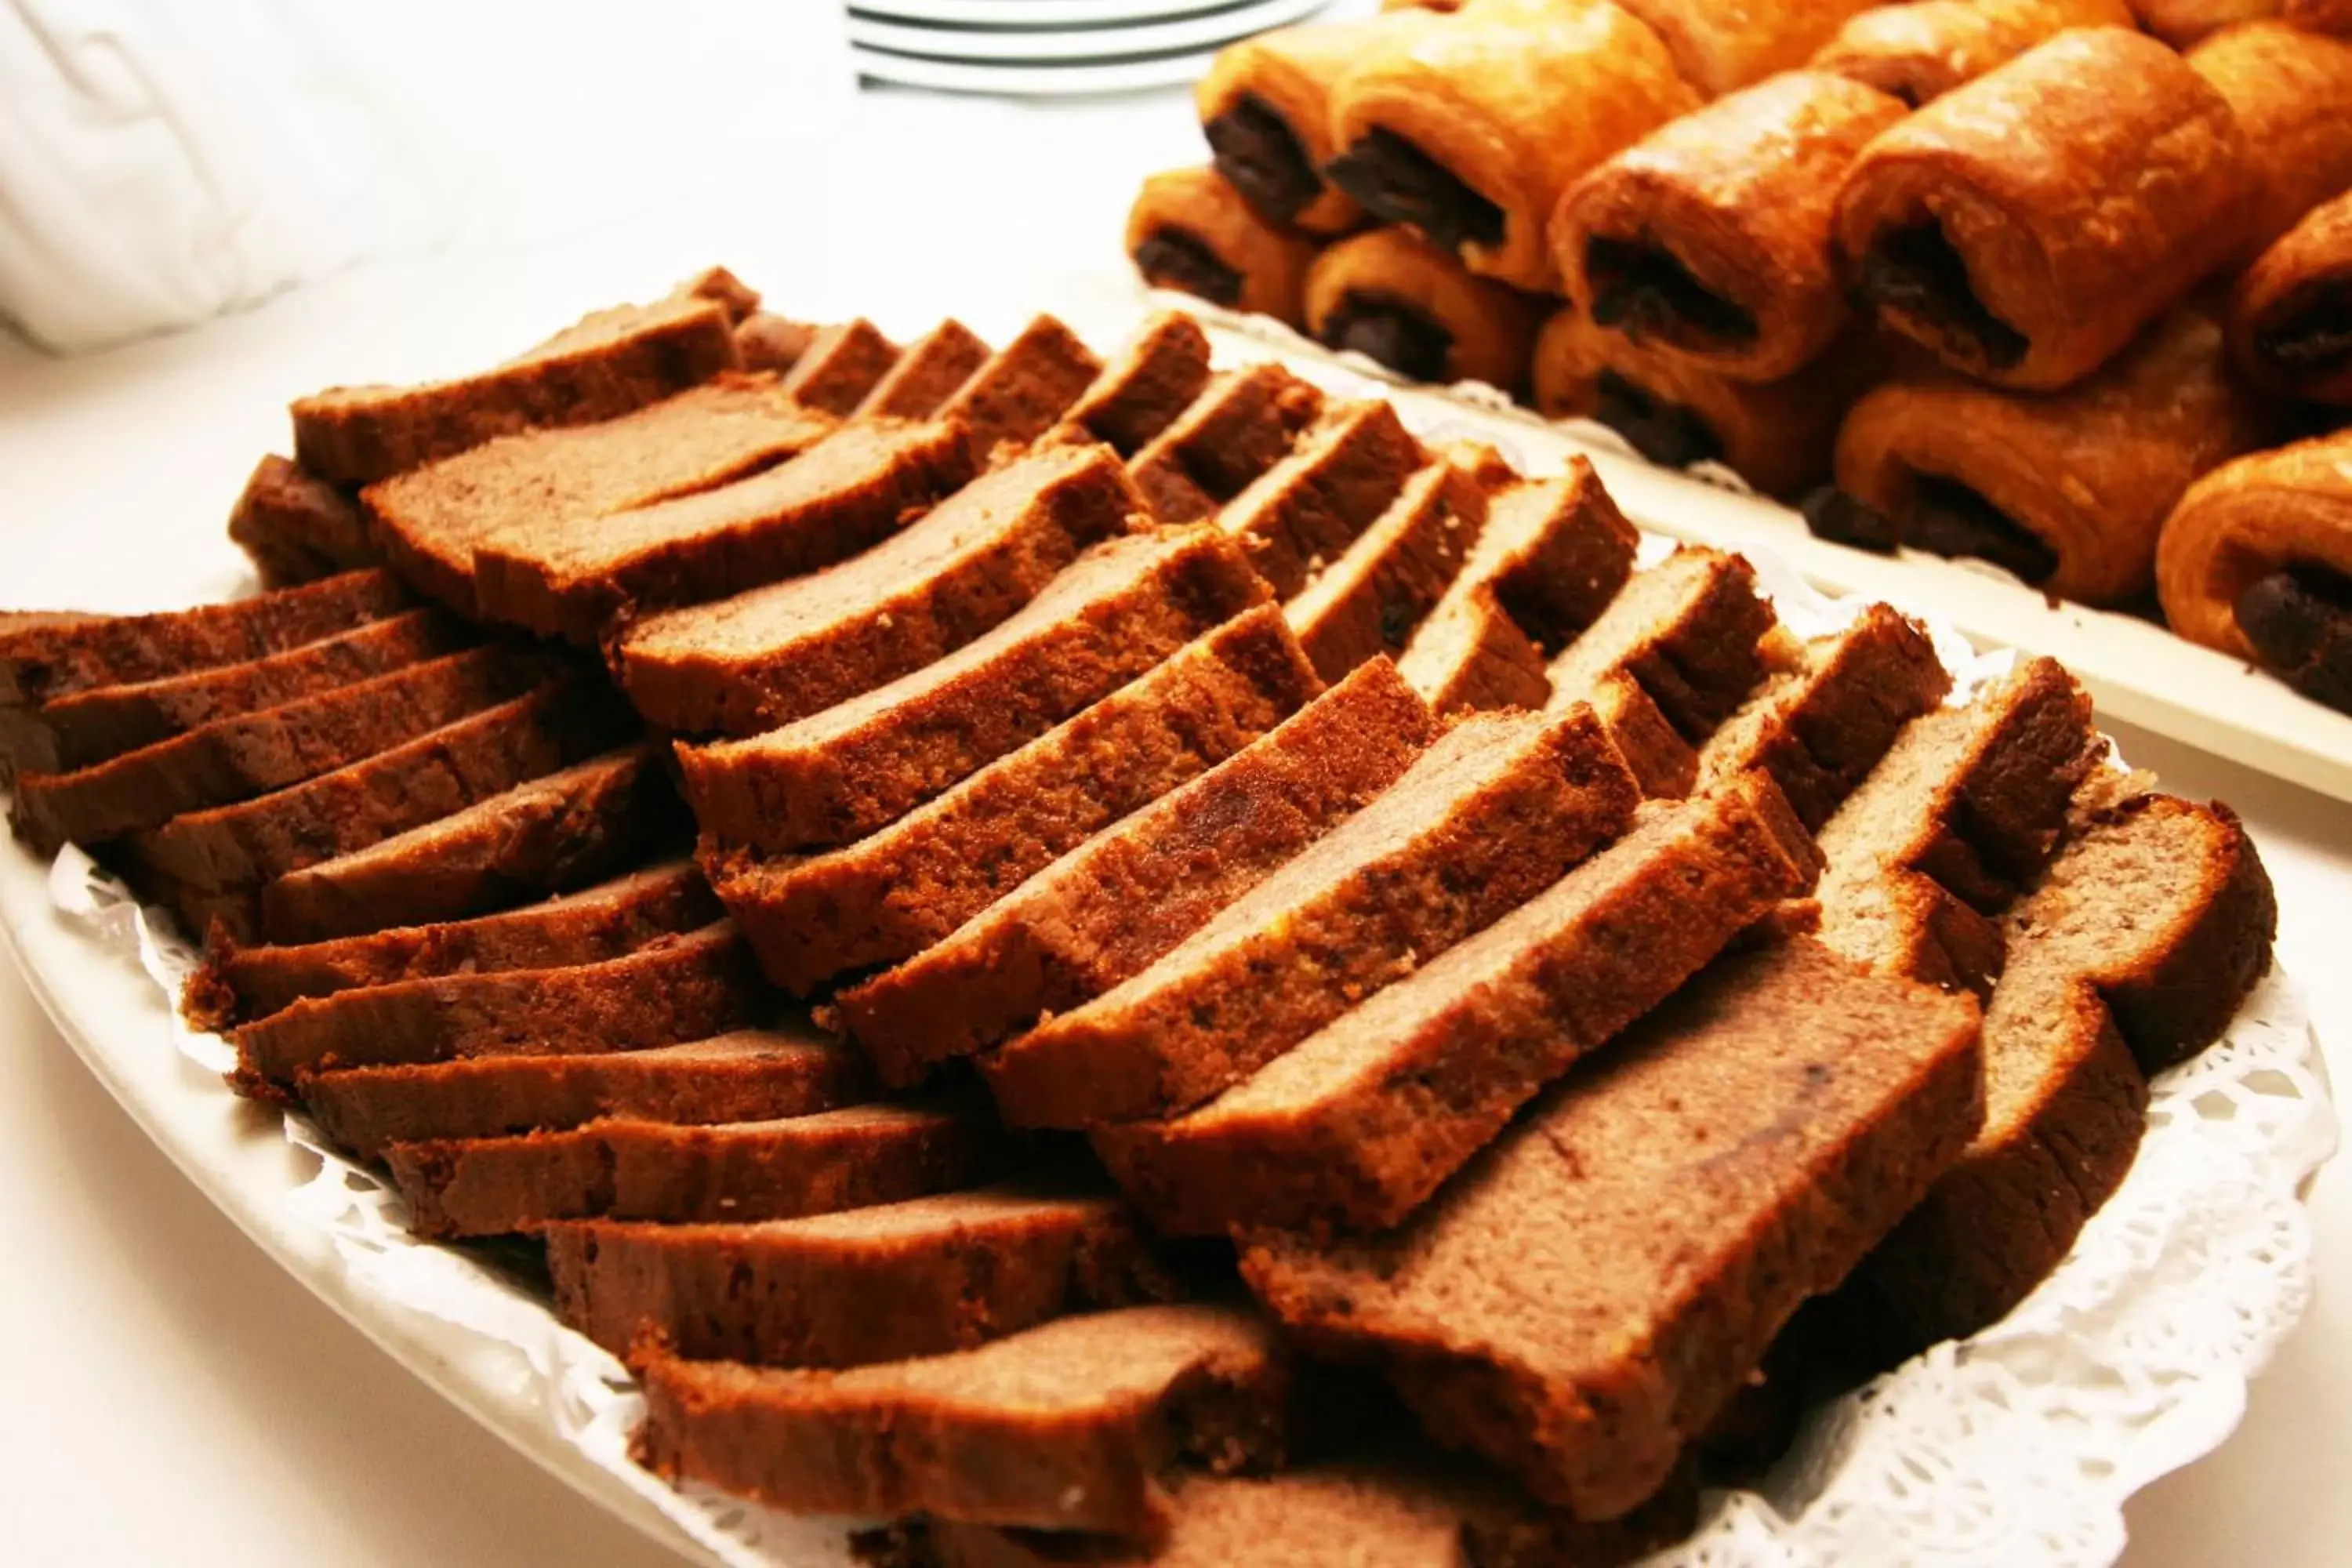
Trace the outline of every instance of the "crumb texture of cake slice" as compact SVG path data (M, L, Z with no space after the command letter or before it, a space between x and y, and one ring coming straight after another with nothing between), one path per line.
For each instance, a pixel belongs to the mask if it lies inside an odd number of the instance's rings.
M662 934L691 930L713 922L723 913L718 900L692 863L677 859L588 889L516 910L468 920L390 928L371 933L289 945L226 946L210 953L184 988L183 1012L199 1027L220 1028L265 1017L303 998L440 975L557 967L615 958Z
M303 467L333 485L366 485L477 447L492 439L539 427L574 426L615 418L740 365L730 314L722 304L681 292L656 303L602 310L519 358L470 376L406 387L381 385L332 388L295 401L291 408L296 457Z
M1541 1100L1399 1231L1324 1242L1299 1232L1252 1231L1245 1238L1242 1268L1253 1289L1310 1349L1379 1363L1439 1442L1481 1452L1513 1472L1538 1499L1595 1520L1621 1516L1654 1493L1672 1472L1689 1436L1702 1431L1756 1368L1773 1336L1805 1299L1836 1286L1960 1154L1982 1121L1983 1088L1976 1004L1911 982L1867 974L1817 942L1804 939L1722 961Z
M653 1357L643 1368L649 1417L638 1438L640 1459L671 1479L703 1480L793 1511L876 1517L922 1512L937 1519L1156 1538L1165 1533L1171 1505L1160 1477L1178 1463L1222 1472L1265 1466L1280 1458L1288 1387L1287 1366L1268 1324L1243 1308L1216 1305L1149 1305L1062 1319L971 1351L841 1371L786 1370Z
M1701 745L1748 697L1768 673L1762 638L1777 625L1772 610L1757 590L1753 567L1745 558L1704 547L1685 545L1662 563L1632 577L1594 622L1573 639L1549 668L1556 704L1586 700L1595 685L1618 672L1632 676L1686 742Z
M247 801L185 814L130 841L145 865L197 890L242 890L432 822L589 756L622 739L633 722L602 681L583 674L559 678L509 701L488 708L362 760Z
M901 348L870 321L861 317L817 330L783 374L780 387L784 395L803 406L835 416L847 416L870 396L903 358Z
M1286 615L1323 678L1335 680L1374 656L1402 657L1417 626L1440 600L1465 563L1486 517L1487 494L1470 473L1441 458L1409 478L1390 507L1286 605Z
M861 1058L803 1024L743 1030L676 1044L589 1055L496 1056L298 1073L296 1086L306 1107L331 1138L362 1159L377 1159L394 1143L519 1135L540 1130L574 1128L606 1117L688 1125L798 1118L866 1100L869 1078Z
M2270 963L2277 909L2269 879L2249 837L2229 809L2149 794L2099 812L2060 852L2037 887L2003 921L2007 960L1985 1013L1986 1123L1965 1156L1861 1269L1848 1292L1888 1354L1902 1356L1940 1339L1969 1336L2004 1316L2063 1262L2082 1228L2126 1179L2146 1130L2147 1072L2177 1064L2216 1040Z
M874 548L812 574L639 621L619 638L612 661L630 700L649 721L680 733L748 735L781 726L908 675L1007 620L1089 546L1123 532L1149 509L1110 449L1091 445L1047 447L984 475Z
M455 920L583 886L634 862L655 846L677 843L685 835L688 816L669 781L658 742L646 742L548 772L353 851L295 869L265 884L259 895L260 929L272 942L306 942L403 925Z
M39 852L51 853L67 841L93 845L160 826L177 815L242 801L331 771L513 698L562 673L564 666L531 652L486 646L451 654L254 712L229 716L87 767L60 773L23 772L17 780L14 812L18 830Z
M911 1083L941 1062L982 1049L1034 1024L1041 1014L1071 1008L1139 971L1403 775L1433 737L1434 721L1386 661L1376 659L1226 761L1045 868L940 943L836 998L845 1031L873 1058L886 1083Z
M508 527L562 526L583 533L601 517L729 484L793 458L825 437L838 423L832 416L792 399L768 376L729 375L624 416L594 424L509 436L368 487L362 498L393 570L417 590L469 616L478 616L474 555L476 546Z
M812 855L767 856L749 850L706 847L703 864L771 979L799 995L852 970L900 962L931 945L1087 838L1238 752L1318 696L1320 684L1276 607L1262 605L1180 649L1153 669L897 821L850 846Z
M1108 541L1088 552L1013 616L951 654L887 685L764 735L679 748L688 797L706 836L772 851L845 844L891 822L1149 669L1184 644L1265 599L1267 591L1234 542L1209 530L1153 530Z
M953 1107L873 1104L761 1121L684 1125L619 1117L512 1137L436 1140L391 1144L384 1156L419 1237L441 1238L530 1232L556 1220L603 1217L672 1222L749 1221L793 1217L895 1202L988 1178L1004 1163L999 1137L989 1121Z
M1106 441L1124 458L1132 458L1171 425L1207 389L1211 379L1211 349L1205 333L1192 317L1173 310L1153 317L1121 350L1064 413L1059 429L1072 438Z
M1171 523L1206 521L1280 460L1324 408L1321 392L1282 367L1269 363L1253 365L1213 380L1197 399L1129 459L1131 471L1160 520Z
M1046 433L1103 371L1101 362L1065 323L1049 314L1041 314L971 374L941 407L941 416L961 425L967 433L974 458L985 466L1001 447L1023 446Z
M1805 891L1818 866L1813 847L1769 777L1749 773L1691 802L1651 805L1635 829L1489 926L1363 1001L1224 1094L1186 1116L1097 1130L1094 1144L1118 1183L1163 1232L1214 1236L1244 1225L1378 1230L1402 1224L1544 1088L1677 989L1778 903Z
M1770 773L1806 826L1816 831L1887 752L1906 723L1936 709L1950 689L1950 680L1922 628L1885 605L1872 604L1843 631L1807 643L1799 667L1771 680L1699 749L1697 782L1702 786L1755 766Z
M1392 504L1408 477L1426 461L1426 454L1386 401L1368 401L1328 411L1323 424L1217 513L1216 524L1242 542L1252 563L1281 598L1297 595L1321 566L1335 560Z
M620 1355L648 1345L679 1357L783 1366L846 1367L966 1350L1074 1311L1175 1299L1182 1290L1123 1201L1085 1183L1030 1175L1006 1184L832 1214L756 1224L662 1225L607 1220L559 1223L546 1236L557 1310L565 1321Z
M362 570L248 598L182 610L141 615L48 616L0 630L0 708L35 707L93 689L149 681L265 658L414 608L415 602L392 575L380 570Z
M730 924L721 921L692 932L662 936L620 958L569 967L443 975L306 998L234 1031L243 1080L284 1084L303 1071L491 1055L593 1053L627 1050L712 1036L750 1024L762 992L753 963Z
M367 531L365 516L349 495L294 462L272 453L260 459L232 510L227 525L228 535L251 559L267 587L284 587L382 563L382 552Z
M1557 479L1507 485L1490 499L1488 516L1465 564L1414 635L1399 665L1410 683L1440 711L1513 706L1539 709L1551 696L1545 653L1563 647L1594 621L1622 587L1632 571L1639 539L1585 459L1579 458Z
M873 423L845 426L775 468L690 494L591 516L553 512L509 522L476 541L473 553L476 605L481 616L592 646L632 615L719 597L833 564L884 540L967 482L974 472L964 430L953 419L924 424Z
M984 1059L982 1071L1001 1110L1014 1125L1081 1128L1187 1110L1255 1071L1348 1009L1507 914L1631 824L1641 792L1593 714L1580 708L1560 715L1474 714L1452 725L1390 788L1225 907L1176 947L1091 1001L1049 1018Z
M2033 658L1983 689L1964 707L1928 713L1905 726L1892 748L1820 830L1826 868L1818 894L1822 940L1859 963L1941 984L1986 991L2001 965L2001 934L1990 921L2041 868L2059 841L2071 799L2106 747L2093 726L2090 697L2053 660Z
M477 640L471 629L439 610L420 608L394 615L251 660L145 680L98 687L35 708L15 733L37 738L16 755L24 770L81 768L227 718L270 709L463 649Z
M947 401L990 357L992 352L989 344L959 321L950 318L908 347L851 411L850 417L857 422L880 419L921 420L931 419Z

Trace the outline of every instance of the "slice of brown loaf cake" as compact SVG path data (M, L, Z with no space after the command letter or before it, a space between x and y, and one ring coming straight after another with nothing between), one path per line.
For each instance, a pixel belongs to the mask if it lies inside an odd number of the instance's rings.
M951 418L929 424L852 423L779 468L698 493L589 518L556 513L506 524L475 542L476 605L482 616L591 644L635 613L714 598L829 565L882 541L967 482L974 472L963 429Z
M810 856L775 856L706 845L703 863L770 978L800 995L850 970L902 961L931 944L1088 837L1240 751L1318 696L1321 685L1276 606L1262 605L1178 650L1160 665L873 835L846 847Z
M792 1366L845 1367L965 1350L1076 1310L1174 1299L1181 1291L1123 1201L1091 1185L1030 1177L1013 1183L835 1214L750 1225L670 1226L614 1221L572 1222L551 1226L546 1237L557 1311L567 1323L624 1357L641 1348L688 1358Z
M466 647L477 640L469 628L439 610L417 608L256 659L148 680L94 688L30 710L23 733L38 738L18 751L19 764L28 770L82 767L235 715L254 712L320 694Z
M1214 915L1164 955L1088 1002L1055 1015L985 1058L982 1071L1003 1113L1015 1126L1085 1127L1183 1111L1238 1082L1362 1000L1507 914L1630 825L1641 793L1595 717L1582 709L1558 715L1473 715L1453 725L1393 785Z
M2144 1132L2147 1071L2174 1064L2215 1040L2269 964L2277 911L2271 884L2251 841L2228 808L2147 795L2099 814L2060 853L2037 888L2004 921L2008 960L1985 1015L1987 1121L1965 1156L1859 1271L1842 1305L1857 1308L1888 1350L1904 1356L1937 1340L1971 1334L2005 1315L2064 1259L2081 1229L2127 1174Z
M1683 545L1664 563L1632 577L1594 623L1577 637L1549 668L1556 704L1585 700L1595 685L1619 671L1632 676L1686 741L1699 745L1746 700L1768 673L1762 640L1777 623L1769 605L1758 593L1753 567L1745 558L1700 546Z
M976 371L942 406L940 416L965 426L975 458L985 466L1000 446L1025 444L1046 433L1103 371L1101 363L1065 323L1049 314L1041 314Z
M413 1232L431 1238L531 1232L554 1220L608 1217L668 1222L752 1221L792 1217L898 1201L990 1177L1003 1164L999 1135L990 1120L952 1107L875 1104L765 1121L694 1126L614 1117L574 1128L499 1138L425 1141L390 1145L384 1159L409 1207Z
M843 417L852 413L902 358L900 348L868 321L861 318L819 329L784 374L780 386L785 395L808 408Z
M357 849L287 873L262 886L258 900L259 931L273 942L302 942L486 913L533 898L581 888L683 840L690 821L667 776L662 745L645 741L526 781L451 813Z
M1781 900L1803 892L1818 868L1813 848L1769 779L1751 773L1694 801L1650 805L1634 831L1502 919L1365 1001L1198 1111L1169 1121L1098 1130L1094 1142L1114 1175L1162 1231L1217 1235L1236 1224L1380 1229L1401 1224L1544 1087L1668 996Z
M2093 726L2091 700L2063 669L2047 658L2033 658L1990 684L1965 707L1927 714L1906 726L1886 756L1821 830L1827 867L1819 892L1822 940L1857 962L1942 984L1983 990L2000 967L2000 935L1983 917L1999 911L2047 859L2063 828L2069 801L2105 748Z
M689 933L667 933L620 957L576 966L440 975L307 998L231 1032L239 1055L238 1079L251 1084L290 1083L297 1074L359 1066L439 1061L488 1055L572 1055L630 1050L715 1036L751 1024L763 995L751 959L730 925L721 921Z
M1281 598L1297 594L1319 568L1335 559L1392 503L1408 478L1427 460L1425 453L1386 401L1368 401L1330 410L1321 426L1217 512L1216 524L1243 543L1252 563Z
M1454 1456L1413 1449L1361 1459L1351 1456L1369 1444L1350 1443L1348 1457L1263 1477L1186 1474L1171 1482L1171 1517L1165 1540L1160 1543L919 1519L853 1539L853 1552L871 1568L1620 1568L1686 1539L1698 1525L1698 1488L1676 1485L1623 1520L1590 1524L1537 1508L1509 1483Z
M1363 667L1261 739L1046 867L938 944L837 997L844 1028L875 1060L886 1083L913 1083L936 1063L977 1051L1034 1025L1041 1015L1072 1007L1140 971L1237 898L1400 779L1433 738L1434 721L1384 659Z
M302 998L437 975L560 966L616 958L658 935L708 925L722 914L716 897L692 863L678 859L591 889L508 912L451 922L396 927L370 934L291 945L226 947L210 953L184 987L182 1008L196 1026L217 1029L267 1016Z
M1437 604L1465 563L1486 517L1486 492L1471 473L1441 458L1409 478L1390 508L1288 602L1286 613L1321 676L1335 680L1374 656L1402 657L1416 627Z
M1259 1316L1235 1307L1156 1304L1062 1319L971 1351L841 1371L794 1371L652 1357L642 1369L649 1414L637 1443L641 1460L670 1479L701 1480L793 1511L873 1517L920 1512L935 1518L1149 1537L1164 1533L1170 1507L1161 1477L1187 1462L1222 1472L1272 1464L1280 1458L1289 1378L1276 1336Z
M738 321L733 333L746 370L772 372L780 375L791 370L812 347L821 329L814 324L799 321L772 311L755 310Z
M1320 1351L1378 1363L1440 1443L1478 1450L1511 1469L1539 1499L1595 1520L1620 1516L1656 1491L1685 1448L1742 1385L1780 1328L1805 1298L1834 1287L1959 1155L1981 1123L1983 1091L1977 1010L1971 1000L1858 970L1818 942L1805 938L1720 963L1543 1100L1399 1232L1322 1244L1297 1232L1253 1232L1244 1247L1244 1275L1288 1328Z
M236 601L149 615L53 617L0 631L0 707L35 707L96 688L153 680L263 658L412 609L416 603L388 573L367 569Z
M1056 438L1107 441L1124 459L1137 455L1201 396L1210 384L1210 344L1198 321L1181 312L1165 312L1148 321L1064 413Z
M383 555L368 531L364 514L348 495L288 458L272 454L261 458L233 507L227 524L228 536L245 551L268 587L286 586L381 563Z
M847 843L890 822L1135 678L1193 638L1265 599L1266 590L1234 542L1213 530L1154 530L1109 541L1090 550L1016 615L949 656L881 688L765 735L678 749L688 799L708 837L773 851Z
M1817 830L1888 752L1904 725L1937 707L1950 689L1950 679L1923 630L1886 605L1872 604L1843 631L1806 644L1801 667L1773 679L1718 730L1699 752L1698 783L1703 786L1757 766L1770 773L1806 826Z
M600 681L565 677L358 762L247 802L184 815L131 840L136 853L148 866L198 890L247 889L438 818L589 754L620 738L631 721Z
M724 485L786 460L814 446L835 426L832 416L793 401L768 376L730 375L616 419L572 428L534 431L507 437L369 488L362 496L388 559L404 582L462 612L476 614L473 554L476 544L506 525L557 519L591 519Z
M1623 585L1632 569L1639 540L1584 458L1577 458L1561 477L1509 487L1493 496L1486 522L1464 568L1425 620L1399 663L1408 680L1441 712L1468 708L1542 707L1550 691L1543 648L1562 647L1592 623Z
M1129 460L1131 471L1160 520L1171 523L1205 521L1279 460L1323 409L1321 392L1276 363L1255 364L1213 381L1195 401Z
M246 799L332 771L521 694L563 671L563 664L531 652L486 646L415 664L259 711L229 716L87 767L61 773L24 772L17 781L15 809L16 829L41 853L52 853L66 841L96 844L161 826L175 816Z
M858 1054L801 1026L739 1031L676 1044L594 1055L488 1057L297 1074L296 1090L323 1131L361 1158L376 1159L393 1143L514 1135L544 1129L564 1129L612 1117L677 1124L706 1124L801 1117L866 1100L869 1077Z
M1583 700L1601 719L1647 796L1677 800L1689 795L1697 785L1700 758L1634 677L1621 670L1592 683Z
M782 726L928 665L1008 618L1089 546L1125 531L1149 509L1109 447L1092 446L1048 446L987 473L871 550L813 574L645 619L620 637L611 658L634 706L651 722L686 734L751 734Z
M850 413L854 420L926 420L934 416L942 405L989 358L992 352L987 342L951 317L910 345Z
M684 292L655 303L601 311L521 357L468 377L405 387L382 385L334 388L296 400L291 407L296 458L306 469L334 485L364 485L451 457L517 431L611 420L740 365L729 311L719 303Z

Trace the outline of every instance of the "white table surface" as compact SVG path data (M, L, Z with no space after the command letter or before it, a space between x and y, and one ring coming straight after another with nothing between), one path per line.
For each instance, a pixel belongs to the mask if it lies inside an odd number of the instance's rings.
M726 260L790 312L824 320L862 312L904 334L949 311L999 337L1039 307L1064 310L1082 330L1122 289L1117 236L1141 173L1199 156L1185 102L1174 94L1036 110L897 92L864 96L855 121L826 136L830 175L765 179L756 165L727 205L654 215L550 253L379 267L188 335L73 362L47 362L0 338L0 606L153 607L235 584L241 568L220 525L253 458L283 445L285 400L329 382L424 376L501 355L597 304L648 295L709 259ZM11 965L0 964L0 1340L13 1350L7 1420L0 1425L0 1562L271 1565L593 1563L647 1568L677 1560L583 1503L444 1405L250 1247L140 1134L56 1036ZM2131 1507L2131 1568L2246 1563L2303 1568L2344 1563L2352 1535L2352 1495L2330 1473L2352 1444L2352 1310L2336 1286L2352 1260L2352 1168L2338 1161L2315 1184L2322 1286L2308 1320L2252 1391L2242 1428L2215 1457L2155 1486ZM2352 808L2127 731L2126 753L2180 792L2230 800L2252 826L2279 889L2282 961L2314 992L2337 1085L2352 1089L2352 974L2342 933L2352 921Z

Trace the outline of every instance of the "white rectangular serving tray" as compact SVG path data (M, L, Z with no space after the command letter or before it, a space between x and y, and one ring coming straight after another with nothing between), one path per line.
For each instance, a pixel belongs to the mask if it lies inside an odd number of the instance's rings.
M1659 468L1641 458L1614 433L1592 421L1548 421L1486 386L1471 384L1442 388L1403 382L1362 355L1337 355L1265 318L1239 316L1172 293L1159 302L1193 313L1209 325L1221 363L1275 358L1328 390L1377 388L1422 426L1474 416L1479 428L1506 439L1523 466L1549 471L1574 453L1589 456L1625 514L1645 530L1729 549L1767 548L1823 593L1880 598L1910 614L1932 613L1982 649L2009 648L2057 658L2089 689L2103 713L2341 800L2352 802L2352 718L2302 696L2275 678L2134 616L2053 600L1997 568L1908 550L1889 557L1818 539L1793 510L1739 489Z

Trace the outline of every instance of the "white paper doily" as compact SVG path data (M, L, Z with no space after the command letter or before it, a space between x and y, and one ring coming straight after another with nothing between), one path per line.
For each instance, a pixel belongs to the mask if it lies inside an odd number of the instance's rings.
M2311 1292L2312 1229L2298 1194L2336 1147L2338 1123L2303 994L2275 970L2251 996L2220 1044L2154 1081L2147 1134L2132 1171L2054 1275L2004 1321L1967 1342L1943 1345L1811 1415L1795 1448L1760 1489L1711 1497L1706 1521L1691 1539L1651 1560L1654 1568L1822 1568L1840 1563L1919 1563L1939 1568L2092 1568L2115 1562L2124 1545L2123 1503L2135 1490L2217 1447L2242 1416L2247 1386L2304 1313ZM539 1407L559 1436L731 1568L846 1568L845 1523L789 1517L699 1487L675 1491L627 1458L644 1402L619 1361L557 1321L545 1302L473 1254L412 1239L401 1199L374 1175L333 1153L304 1117L288 1115L286 1138L318 1160L318 1174L285 1194L290 1208L329 1237L355 1284L384 1300L514 1348L530 1364ZM173 999L196 953L70 847L51 868L50 901L94 942L131 958ZM1748 552L1785 625L1807 637L1843 626L1862 603L1825 599L1769 552ZM2010 653L1981 654L1930 617L1928 628L1955 680L1955 702L2011 666ZM172 1045L210 1072L234 1064L226 1043L176 1022ZM1420 422L1424 438L1473 437L1508 448L1507 429L1467 416ZM1644 535L1645 563L1671 551L1670 540Z

